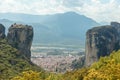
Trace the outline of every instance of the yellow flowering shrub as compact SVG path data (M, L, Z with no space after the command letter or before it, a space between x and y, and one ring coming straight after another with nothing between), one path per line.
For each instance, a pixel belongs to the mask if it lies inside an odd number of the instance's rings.
M13 78L12 80L43 80L41 79L40 78L40 74L41 73L37 72L31 70L29 71L22 72L22 74Z
M64 73L64 74L48 73L36 72L32 71L28 71L24 72L20 75L13 78L12 80L120 80L120 51L116 51L118 52L114 52L110 54L110 56L103 57L102 56L98 62L96 62L89 67L88 68L84 68L68 72Z

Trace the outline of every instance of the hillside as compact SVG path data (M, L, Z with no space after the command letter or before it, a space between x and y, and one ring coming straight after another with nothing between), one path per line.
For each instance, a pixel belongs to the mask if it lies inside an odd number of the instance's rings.
M72 72L67 72L69 73L64 74L64 79L66 80L68 79L73 80L77 79L75 80L94 80L92 79L97 80L115 80L120 79L120 73L119 75L120 69L119 70L120 64L120 57L119 59L120 55L120 50L116 52L112 52L110 56L102 57L101 57L99 61L92 64L93 65L88 68L85 68L77 70Z
M10 80L11 77L12 79L12 77L17 75L21 72L27 70L40 71L44 71L39 67L38 67L35 65L30 61L31 53L30 49L32 41L33 36L32 31L33 33L32 27L24 25L13 24L9 29L7 37L5 34L5 28L1 23L0 25L0 80Z
M101 57L99 61L92 64L92 66L80 69L74 70L76 71L67 72L64 74L56 74L52 73L45 75L47 74L42 72L26 71L17 76L12 79L15 80L22 80L20 79L25 80L119 80L120 78L120 73L119 75L120 69L120 50L116 52L113 52L109 55L111 56ZM25 76L26 75L28 76Z
M0 41L0 79L2 79L6 80L12 77L17 75L18 74L23 71L29 70L40 71L40 68L39 68L31 63L27 60L26 61L26 57L23 55L19 54L18 50L10 46L5 39L1 40Z

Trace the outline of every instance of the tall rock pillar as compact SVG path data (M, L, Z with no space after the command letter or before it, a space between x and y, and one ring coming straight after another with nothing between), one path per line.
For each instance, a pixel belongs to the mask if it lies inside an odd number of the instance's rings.
M30 50L33 38L33 28L31 26L19 24L15 24L11 25L11 27L9 29L7 37L8 43L12 46L18 49L19 53L22 54L30 60L31 55L31 51Z
M93 62L98 61L98 60L101 56L105 56L110 54L113 50L118 50L120 48L119 45L119 37L120 33L119 35L118 32L116 28L110 25L109 26L105 26L97 27L91 29L87 31L86 36L86 51L85 64L86 66L90 66Z

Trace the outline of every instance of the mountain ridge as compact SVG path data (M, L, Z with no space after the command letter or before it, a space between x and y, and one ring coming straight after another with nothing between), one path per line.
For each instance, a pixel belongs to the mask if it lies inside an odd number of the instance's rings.
M12 13L10 13L10 16L7 12L4 16L3 14L1 15L0 13L0 17L3 19L7 19L11 21L12 21L10 25L10 23L11 22L6 23L8 22L2 22L3 25L4 23L4 25L9 27L9 26L14 23L29 24L33 26L35 30L35 34L34 41L32 42L41 43L45 43L47 42L53 44L51 43L59 44L57 43L68 44L72 44L72 42L70 43L65 43L67 42L71 40L71 39L76 40L73 42L81 43L79 44L84 43L85 43L85 32L89 29L95 26L97 26L100 24L90 18L87 17L74 12L65 12L67 13L62 13L50 15L43 16L35 15L30 16L30 14L26 15L28 14L22 14L12 15ZM42 28L45 27L44 29Z

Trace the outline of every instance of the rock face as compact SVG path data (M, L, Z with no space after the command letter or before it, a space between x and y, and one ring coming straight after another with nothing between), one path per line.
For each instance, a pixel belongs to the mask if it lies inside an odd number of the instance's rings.
M1 23L0 25L0 39L4 39L5 37L5 28Z
M8 43L19 50L19 52L25 55L25 57L29 58L29 61L31 56L31 51L30 50L33 38L33 28L31 26L19 24L15 24L13 25L9 28L9 29L7 37Z
M86 66L90 66L93 62L98 61L98 58L99 60L100 56L104 56L109 55L112 51L120 49L120 24L116 22L111 22L111 25L104 26L98 27L96 27L87 31L86 36L86 51L85 64Z

